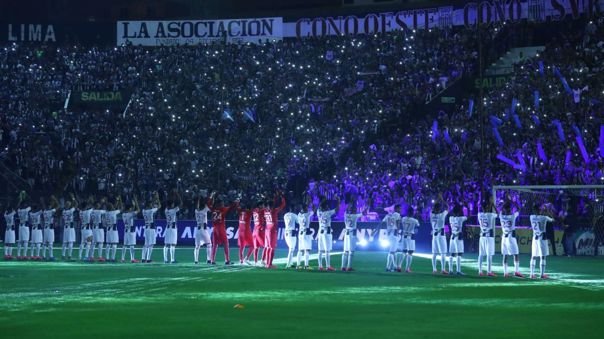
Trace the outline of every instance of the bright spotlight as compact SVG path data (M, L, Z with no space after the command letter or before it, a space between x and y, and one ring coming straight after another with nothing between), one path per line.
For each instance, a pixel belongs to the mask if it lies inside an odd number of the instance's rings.
M368 244L367 240L363 239L361 239L358 241L358 245L360 245L362 247L366 247Z
M390 242L387 240L380 240L380 245L382 248L386 248L390 246Z

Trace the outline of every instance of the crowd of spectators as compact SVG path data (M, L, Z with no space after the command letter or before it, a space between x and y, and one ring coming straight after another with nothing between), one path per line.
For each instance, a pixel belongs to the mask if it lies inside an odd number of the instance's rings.
M318 177L331 177L343 153L352 144L363 144L365 134L376 132L383 119L395 116L404 119L408 110L421 105L464 74L475 71L477 54L471 31L463 29L400 31L377 36L349 36L301 39L264 44L187 46L147 48L136 46L104 47L7 45L0 47L0 115L2 152L0 156L10 194L24 185L31 195L64 194L70 190L79 194L147 196L154 190L167 193L176 188L189 198L206 189L243 193L248 196L285 186L292 177L306 178L311 171ZM78 107L75 98L83 91L119 91L125 104L120 107Z

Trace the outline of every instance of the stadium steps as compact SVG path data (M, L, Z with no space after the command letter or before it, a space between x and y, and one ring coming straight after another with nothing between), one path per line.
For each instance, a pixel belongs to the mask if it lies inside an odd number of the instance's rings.
M487 68L486 73L488 75L498 75L509 74L513 72L513 67L516 63L535 57L542 51L545 49L545 46L532 46L528 47L513 48L506 52L506 54L500 57L498 61L494 62L491 66Z

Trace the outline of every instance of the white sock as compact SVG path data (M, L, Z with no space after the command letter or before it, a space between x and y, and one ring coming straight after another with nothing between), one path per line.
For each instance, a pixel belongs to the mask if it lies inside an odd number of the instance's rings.
M457 270L457 272L461 272L461 257L459 254L456 258Z
M307 267L309 266L309 252L307 249L305 252L304 259L306 268Z
M108 242L105 247L105 257L108 261L109 260L111 259L111 255L110 250L111 250L111 246Z
M134 250L134 246L130 245L132 246L129 246L130 258L131 262L133 260L135 260Z
M194 251L194 262L197 263L198 263L199 255L199 247L197 246L195 246Z
M342 261L341 268L345 268L347 267L348 257L347 259L348 253L349 252L343 252L342 257Z
M487 255L487 273L492 273L492 257L491 255Z
M175 245L171 245L170 248L170 250L171 262L175 262L176 261L175 258Z
M451 254L449 257L448 264L449 272L453 272L453 257Z
M503 266L504 275L507 275L507 263L506 256L504 256L502 264Z
M68 245L68 257L70 258L72 257L73 249L73 242L70 242Z
M206 251L207 261L211 261L212 244L208 244L206 248Z
M514 263L514 268L516 273L520 272L519 271L519 260L515 260Z
M94 241L91 246L90 253L90 255L86 257L90 258L94 257L94 253L96 249L97 244Z
M325 254L326 266L327 268L331 267L330 260L330 251L326 251Z
M163 252L164 262L168 262L168 248L166 244L163 249Z
M545 257L541 257L540 260L540 274L542 277L545 273L546 262L546 258Z
M297 262L296 260L297 266L300 266L301 256L302 253L301 252L303 251L299 250L298 249L297 256Z
M354 252L349 252L348 256L348 260L347 267L348 269L352 268L352 261L354 254Z
M85 258L89 258L90 257L91 243L87 242L86 241L85 248ZM51 247L52 249L52 244Z
M17 256L20 257L21 257L21 251L22 245L20 241L17 245Z
M66 257L67 247L67 243L63 243L62 248L62 256L65 257Z
M293 256L294 248L290 248L288 254L287 263L286 267L290 267L291 265L292 259L293 261Z
M153 248L153 245L149 245L147 251L147 259L148 261L151 260Z
M144 245L142 251L142 259L140 260L145 261L146 261L147 253L148 249L147 245Z
M318 267L321 268L323 267L322 259L323 257L323 253L324 252L320 251L318 253Z
M446 256L445 254L441 254L441 271L446 271L445 264L446 266Z
M532 257L530 261L530 275L533 276L534 276L534 273L536 261L535 257Z
M104 244L103 243L99 243L98 250L98 257L100 258L104 257L102 256L103 246Z
M478 259L478 272L481 273L482 273L483 256L479 254Z
M437 270L436 262L437 254L433 254L432 257L432 264L433 272L436 272Z
M82 260L82 256L84 252L84 244L86 243L82 242L81 243L79 247L79 260Z
M117 250L117 244L113 244L112 247L112 260L114 260L115 262Z
M121 261L125 261L126 246L124 245L123 244L122 252Z
M412 264L413 256L412 254L407 254L406 266L406 270L410 270L411 264Z

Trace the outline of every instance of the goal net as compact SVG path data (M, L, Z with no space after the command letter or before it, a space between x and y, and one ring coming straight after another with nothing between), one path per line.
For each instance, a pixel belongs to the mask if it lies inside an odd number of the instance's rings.
M552 246L553 254L558 254L563 251L567 254L586 255L604 255L604 185L529 185L519 186L494 186L492 192L496 204L499 210L507 200L520 214L518 225L530 225L529 215L534 213L536 207L540 209L542 213L550 215L556 220L552 223L550 242L555 242L556 246Z

